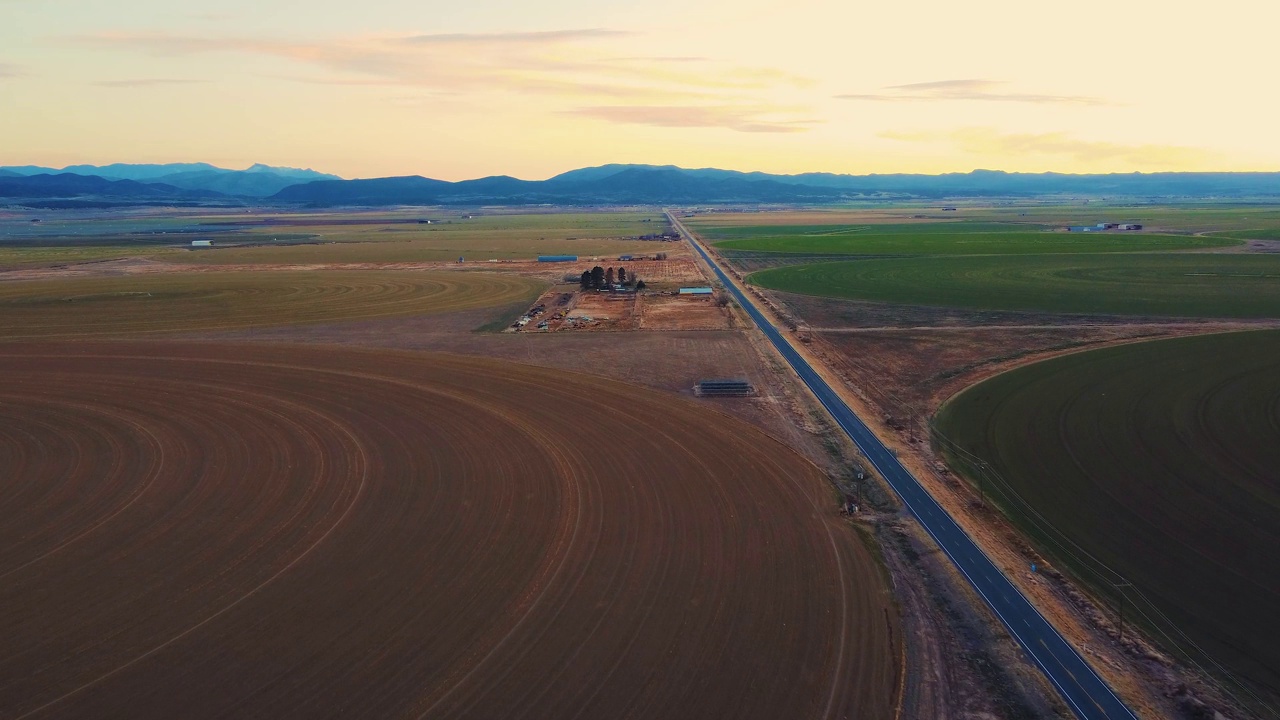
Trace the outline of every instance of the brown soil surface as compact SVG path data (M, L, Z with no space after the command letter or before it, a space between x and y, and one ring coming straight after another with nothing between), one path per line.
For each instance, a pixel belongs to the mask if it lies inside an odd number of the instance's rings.
M727 329L732 326L732 317L724 308L720 307L710 298L695 298L666 295L645 295L641 300L642 313L638 328L649 330L718 330Z
M600 293L592 291L579 293L572 310L567 313L566 320L573 320L578 329L615 330L631 330L636 328L639 319L636 310L636 295L629 293Z
M1158 337L1177 333L1166 326L1119 326L1088 327L872 329L850 332L814 332L811 347L851 387L880 410L880 415L894 417L894 424L915 427L932 416L938 405L958 387L968 386L975 374L991 373L992 369L1049 352L1075 350L1127 339Z
M1007 328L1012 330L1125 326L1133 327L1176 326L1210 333L1220 327L1259 327L1272 325L1275 321L1237 321L1182 319L1159 317L1053 314L1009 311L980 311L922 306L907 306L824 298L774 291L765 292L750 286L755 293L778 306L783 316L800 319L812 329L833 331L871 329L970 328Z
M698 401L754 424L787 443L810 460L825 467L832 460L818 438L823 432L811 424L789 370L779 364L764 364L749 335L739 331L717 331L585 333L571 332L540 333L472 332L493 319L492 309L467 312L320 325L261 328L228 332L192 334L184 337L199 340L311 343L433 351L492 358L607 377L692 398L694 384L705 378L738 377L749 380L759 391L756 397L707 399ZM504 324L524 310L512 309Z
M190 343L83 343L75 345L8 345L0 350L0 450L9 473L0 510L0 713L8 717L565 717L892 717L899 687L901 653L892 600L866 544L834 515L821 472L760 432L688 401L592 377L456 356L321 347Z

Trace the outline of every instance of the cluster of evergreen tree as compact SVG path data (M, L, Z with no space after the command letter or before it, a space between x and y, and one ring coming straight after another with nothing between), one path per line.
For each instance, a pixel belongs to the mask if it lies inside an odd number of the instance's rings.
M617 267L616 272L614 267L604 268L597 266L588 271L583 271L580 282L583 290L594 290L607 289L619 284L625 287L633 287L638 290L644 289L645 285L643 281L638 279L634 274L629 274L625 267Z

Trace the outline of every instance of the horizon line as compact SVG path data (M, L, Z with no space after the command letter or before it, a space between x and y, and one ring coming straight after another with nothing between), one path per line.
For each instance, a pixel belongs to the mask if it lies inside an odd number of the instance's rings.
M88 167L102 169L113 165L134 166L207 165L214 169L229 172L246 172L255 167L264 167L273 170L289 170L331 175L343 181L419 177L453 183L504 177L529 182L542 182L571 172L609 167L667 169L690 171L714 171L783 177L796 177L806 175L827 175L839 177L879 177L896 176L939 177L987 173L1020 176L1056 175L1068 177L1168 175L1247 175L1280 174L1280 169L1270 170L1170 170L1090 172L1067 172L1051 170L1035 171L1014 171L977 167L971 169L939 172L875 172L863 173L814 170L795 172L771 172L759 170L742 170L712 166L690 167L675 164L631 163L606 163L576 167L541 178L530 179L504 174L483 175L454 180L447 180L418 173L349 177L309 167L277 166L255 161L244 168L223 167L206 161L144 162L115 161L101 164L89 163L70 163L60 168L32 163L8 165L0 165L0 170L29 169L35 168L61 173L76 174L68 168Z

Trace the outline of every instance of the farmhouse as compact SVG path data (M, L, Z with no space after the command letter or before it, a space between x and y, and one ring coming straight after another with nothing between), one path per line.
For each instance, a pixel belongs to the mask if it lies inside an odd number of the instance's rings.
M1109 230L1134 231L1143 229L1143 224L1100 222L1095 225L1089 226L1068 226L1066 229L1070 232L1099 232Z

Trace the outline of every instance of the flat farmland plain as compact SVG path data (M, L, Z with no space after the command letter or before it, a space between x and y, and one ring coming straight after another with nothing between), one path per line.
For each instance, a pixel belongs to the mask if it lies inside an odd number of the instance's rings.
M550 213L497 213L466 215L464 211L424 208L415 212L397 211L330 213L283 213L267 211L176 216L138 213L124 217L101 213L80 213L32 224L26 217L0 215L0 265L16 266L84 261L134 256L188 263L221 264L302 264L319 263L452 261L461 256L469 260L528 259L540 254L570 254L607 257L622 254L645 254L669 248L666 244L626 239L661 232L667 228L663 215L650 212ZM212 240L214 248L191 251L191 240Z
M831 510L830 489L819 470L755 429L688 401L598 378L472 358L325 347L138 342L8 343L0 352L0 461L7 470L0 499L0 715L11 718L88 717L690 717L893 717L900 680L900 633L887 583L866 545Z
M546 284L511 274L442 271L430 272L362 271L282 271L278 272L228 272L162 273L121 277L64 278L0 283L0 339L73 338L151 334L255 327L441 313L480 307L499 307L534 300Z
M993 467L1014 495L988 490L1016 523L1105 598L1116 598L1114 582L1131 581L1135 589L1126 591L1129 620L1165 631L1172 625L1187 634L1172 643L1203 663L1194 645L1274 702L1280 697L1280 534L1280 338L1280 331L1257 331L1144 342L1064 356L1012 370L971 387L950 400L937 414L937 428L955 444L947 453L952 464L976 477L975 458Z
M732 227L699 229L722 251L759 252L805 255L959 255L1132 252L1215 248L1238 244L1239 240L1228 238L1142 233L1073 233L1049 231L1034 225L953 222L945 223Z
M993 310L1063 313L1238 318L1280 317L1280 257L1269 255L1210 254L1109 254L888 258L781 267L751 274L749 281L766 288L803 294L899 304Z

